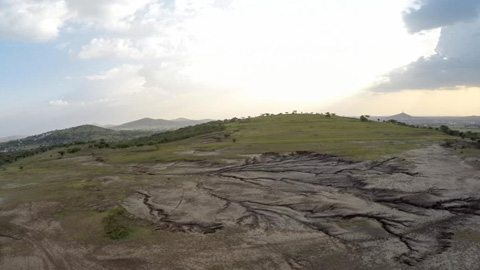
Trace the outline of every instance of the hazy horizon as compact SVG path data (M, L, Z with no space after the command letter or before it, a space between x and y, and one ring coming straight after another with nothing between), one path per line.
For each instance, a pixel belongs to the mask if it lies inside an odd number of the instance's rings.
M49 128L38 129L37 131L31 131L30 133L20 134L14 134L0 133L0 139L4 138L15 137L19 136L24 137L36 135L44 133L51 131L71 128L84 125L93 125L108 128L111 126L115 127L124 124L148 118L153 119L161 119L163 118L153 118L148 116L146 117L142 117L138 119L129 120L125 121L121 121L117 123L99 123L95 122L89 123L81 123L69 126L65 126L54 128L49 129ZM445 115L412 115L406 112L400 112L396 114L404 113L409 115L413 117L417 117L422 118L422 117L429 118L429 117L433 118L437 117L439 118L446 117L444 118L453 117L480 117L480 116L476 115L463 115L459 116ZM374 120L374 117L387 117L397 115L380 115L372 114L370 118ZM240 116L233 116L239 118L243 118L259 116L260 115L244 115ZM337 115L343 117L355 117L357 118L361 115ZM162 119L164 120L174 121L186 117L176 117L178 118L167 119ZM217 118L209 120L219 120L230 119L232 118ZM197 119L185 118L191 120L207 120L205 119ZM323 112L302 112L305 113L325 113ZM278 112L272 114L286 113L284 112ZM334 110L330 112L335 113ZM287 113L291 114L291 111Z
M363 114L387 116L404 112L414 116L465 116L480 115L480 34L480 2L475 0L456 1L414 0L389 1L381 0L298 1L210 0L116 0L104 1L56 0L0 0L0 136L29 135L91 123L103 125L124 123L147 117L157 119L173 119L181 117L192 119L221 119L290 111L317 112L334 112L340 115L357 116Z

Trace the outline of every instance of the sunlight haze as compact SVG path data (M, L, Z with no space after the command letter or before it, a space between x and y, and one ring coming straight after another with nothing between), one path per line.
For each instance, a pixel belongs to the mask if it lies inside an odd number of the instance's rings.
M464 38L474 39L470 34L478 23L478 18L424 27L409 18L422 10L420 5L411 1L373 0L362 1L350 0L327 1L181 0L104 1L52 0L31 1L23 0L0 0L0 136L30 134L87 123L116 124L144 117L171 119L179 117L220 119L237 116L257 115L265 112L302 111L323 112L327 110L349 115L371 114L386 115L397 113L403 108L417 115L455 115L480 114L479 105L460 102L478 96L477 81L467 74L461 78L432 83L436 77L429 78L428 71L415 72L423 59L433 65L438 60L448 62L448 56L472 59L472 55L458 55L459 47L454 37L442 42L442 37L457 28L456 33ZM422 76L426 82L410 83L411 76ZM478 61L477 52L473 52L473 61ZM421 97L419 102L412 101Z

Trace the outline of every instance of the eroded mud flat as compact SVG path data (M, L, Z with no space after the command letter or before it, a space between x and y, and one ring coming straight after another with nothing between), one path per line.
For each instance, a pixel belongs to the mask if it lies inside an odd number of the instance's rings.
M293 249L302 249L305 243L301 236L316 234L327 242L334 242L331 249L360 263L359 267L390 265L395 268L411 267L432 269L449 265L467 269L475 265L479 255L457 253L454 236L459 231L480 229L480 174L479 169L450 154L439 145L409 152L405 156L372 162L350 162L337 157L307 152L300 152L288 154L265 154L250 159L243 163L213 170L209 167L202 172L202 164L192 164L190 170L201 176L201 180L188 182L175 189L149 188L137 191L124 201L123 205L137 217L148 220L156 224L159 230L167 230L175 232L213 234L226 228L244 228L246 241L253 245L265 241L284 241ZM315 250L296 256L286 254L284 259L293 267L313 268L329 264L320 256L315 257ZM183 174L185 164L172 164L168 167L152 168L149 173L164 174ZM472 243L471 247L480 248L479 243Z
M131 174L159 178L158 182L133 188L119 204L125 208L131 217L152 224L162 240L143 245L133 244L84 245L62 241L61 223L44 220L37 213L51 209L52 205L24 205L15 211L1 214L7 220L2 226L16 225L0 235L0 244L25 243L33 253L25 252L22 263L16 262L20 257L12 257L0 262L4 267L42 265L42 269L477 269L480 258L480 173L478 161L460 158L451 150L438 146L430 146L379 161L359 162L348 161L338 157L309 152L299 152L282 154L270 153L255 156L241 162L229 162L223 165L206 162L181 162L151 165L133 165L128 169ZM100 178L111 187L122 180L114 177Z

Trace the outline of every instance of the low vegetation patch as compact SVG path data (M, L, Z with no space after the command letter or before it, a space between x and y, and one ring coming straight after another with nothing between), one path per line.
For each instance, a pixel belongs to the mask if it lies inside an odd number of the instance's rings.
M471 242L480 243L480 232L472 230L466 229L468 230L463 230L459 231L454 234L454 239L462 240L463 241L467 241Z
M104 227L104 231L105 235L111 239L116 240L123 239L127 237L130 233L125 223L125 216L124 216L127 212L125 208L121 207L117 207L117 208L110 210L108 214L102 221Z
M73 153L71 154L81 151L81 148L75 147L73 148L71 148L67 149L67 153Z
M469 131L465 132L460 131L451 129L447 126L444 125L440 126L439 130L448 135L453 136L461 137L463 139L469 139L473 142L476 142L480 144L480 133L476 132Z

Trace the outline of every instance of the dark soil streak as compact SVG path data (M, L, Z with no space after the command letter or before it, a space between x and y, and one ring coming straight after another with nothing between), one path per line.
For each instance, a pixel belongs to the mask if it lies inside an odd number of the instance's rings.
M223 225L220 223L206 224L194 222L176 222L169 219L169 214L165 212L165 210L157 208L150 202L151 196L143 192L137 191L135 192L143 196L143 204L148 207L150 215L152 216L154 220L153 223L157 225L157 230L166 230L174 232L196 232L205 234L212 233L223 228Z
M19 241L23 239L12 235L8 235L6 234L0 233L0 237L8 238L10 239Z

